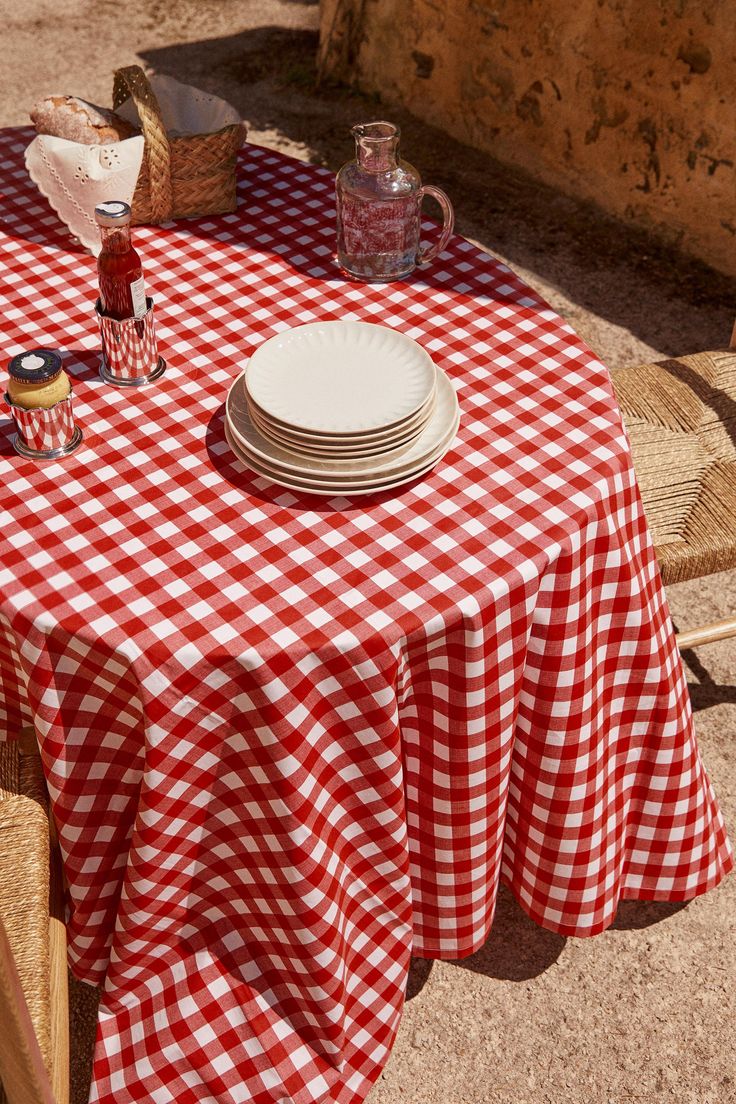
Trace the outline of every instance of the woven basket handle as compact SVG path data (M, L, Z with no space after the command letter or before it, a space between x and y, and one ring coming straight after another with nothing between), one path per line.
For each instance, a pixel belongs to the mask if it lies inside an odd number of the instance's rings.
M145 144L144 153L148 166L152 220L157 223L165 221L171 217L173 210L173 201L170 172L171 153L158 102L144 71L138 66L132 65L115 70L113 90L113 110L117 109L127 98L132 98L140 117Z

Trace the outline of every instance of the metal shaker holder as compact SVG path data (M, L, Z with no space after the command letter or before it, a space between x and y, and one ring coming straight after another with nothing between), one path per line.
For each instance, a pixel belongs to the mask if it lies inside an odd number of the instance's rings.
M166 370L166 362L158 353L154 322L153 299L146 297L147 311L141 318L132 317L120 320L109 317L103 313L99 299L95 304L100 330L102 346L102 357L100 367L100 377L107 382L122 387L133 387L156 381Z
M4 398L11 410L17 432L11 441L17 453L27 458L39 460L56 459L67 455L74 451L82 441L82 430L75 425L72 407L72 393L49 408L27 409L14 404L6 393Z
M21 456L36 460L53 460L67 455L74 451L82 441L82 430L75 424L71 383L63 370L61 356L54 350L38 348L24 351L13 356L8 366L9 382L4 398L10 410L17 433L10 439L14 448ZM65 395L49 406L39 404L52 397L44 391L57 383L56 391ZM26 402L20 401L21 394Z

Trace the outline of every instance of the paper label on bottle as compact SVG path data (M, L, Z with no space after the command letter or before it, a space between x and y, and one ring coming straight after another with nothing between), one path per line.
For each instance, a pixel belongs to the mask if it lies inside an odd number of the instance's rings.
M147 309L144 279L142 275L138 280L131 282L130 289L134 318L139 319L145 315Z

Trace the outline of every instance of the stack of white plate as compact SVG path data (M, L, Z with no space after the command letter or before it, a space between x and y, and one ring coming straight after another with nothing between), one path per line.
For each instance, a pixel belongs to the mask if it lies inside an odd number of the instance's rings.
M349 321L308 323L278 334L257 348L245 371L234 383L227 397L225 433L232 450L249 468L280 485L321 495L356 495L391 489L433 469L452 443L459 425L459 408L453 387L422 347L401 333L379 325Z

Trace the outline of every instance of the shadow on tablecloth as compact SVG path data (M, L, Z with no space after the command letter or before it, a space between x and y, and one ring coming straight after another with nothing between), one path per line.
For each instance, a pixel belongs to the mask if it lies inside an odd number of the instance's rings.
M351 496L337 494L327 497L299 490L292 490L268 481L251 470L234 455L225 436L225 404L223 403L212 415L207 427L205 443L210 460L213 466L230 485L244 491L261 503L277 503L279 507L306 509L313 513L327 515L334 514L336 510L349 517L351 512L362 513L370 506L395 497L426 477L422 475L395 488L363 496Z

